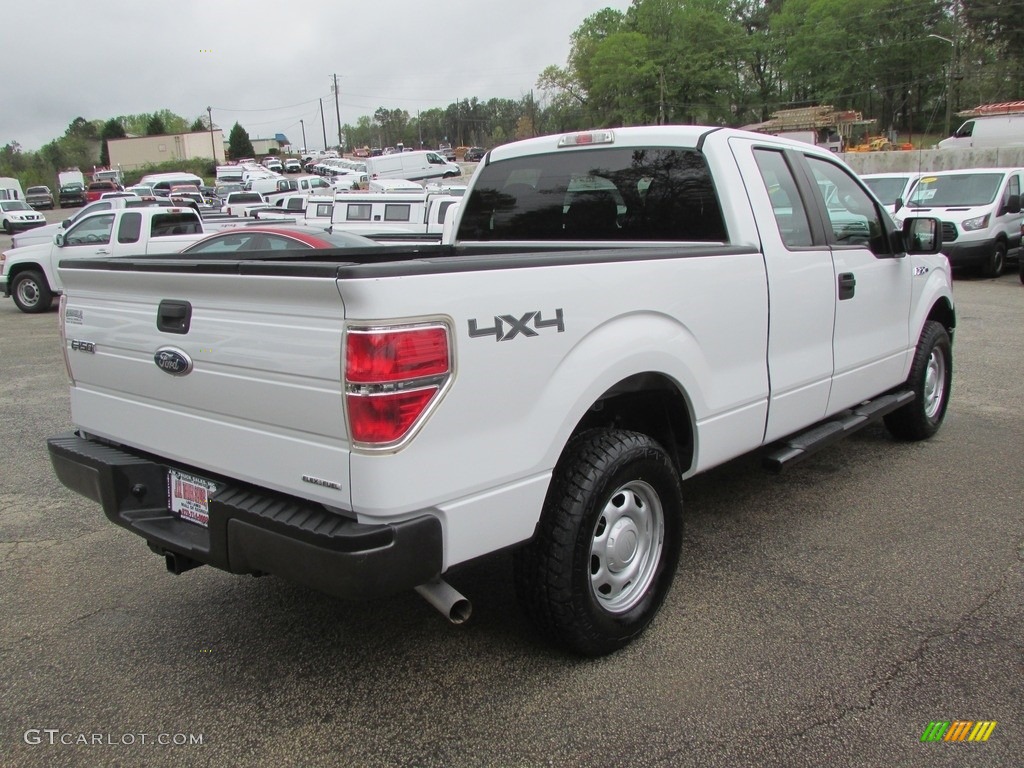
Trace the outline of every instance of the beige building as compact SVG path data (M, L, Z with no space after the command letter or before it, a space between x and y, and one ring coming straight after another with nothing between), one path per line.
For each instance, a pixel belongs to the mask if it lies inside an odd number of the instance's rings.
M112 139L107 142L111 167L131 171L146 166L168 162L198 159L209 159L216 152L215 164L226 164L224 135L220 129L215 129L212 133L208 131L189 133Z

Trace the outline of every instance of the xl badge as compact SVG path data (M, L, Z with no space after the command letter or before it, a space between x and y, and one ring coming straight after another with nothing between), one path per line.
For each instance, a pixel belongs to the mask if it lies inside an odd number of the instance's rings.
M189 374L193 368L193 361L185 352L179 349L171 347L164 347L157 350L154 356L154 361L159 368L170 375L179 376L183 376Z

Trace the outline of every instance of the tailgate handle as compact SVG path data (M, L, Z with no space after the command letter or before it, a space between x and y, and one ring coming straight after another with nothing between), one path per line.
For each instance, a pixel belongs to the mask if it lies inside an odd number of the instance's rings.
M190 302L177 300L163 300L159 303L157 322L157 329L163 332L178 334L185 334L189 333L192 308Z

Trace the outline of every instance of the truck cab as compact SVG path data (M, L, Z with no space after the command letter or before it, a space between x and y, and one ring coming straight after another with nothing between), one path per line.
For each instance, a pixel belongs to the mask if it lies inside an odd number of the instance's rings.
M198 214L190 208L147 207L99 211L80 218L63 231L53 235L51 241L9 250L0 255L0 296L12 297L18 309L29 314L48 311L54 297L64 292L57 265L62 260L177 252L204 235L202 222Z

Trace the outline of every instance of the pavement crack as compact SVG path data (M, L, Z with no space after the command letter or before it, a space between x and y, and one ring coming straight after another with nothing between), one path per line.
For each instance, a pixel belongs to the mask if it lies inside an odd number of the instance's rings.
M965 629L998 595L1006 590L1011 571L1009 567L1002 575L997 585L981 598L973 608L961 616L952 628L929 633L922 637L911 653L896 662L890 671L869 690L867 703L862 705L851 704L841 708L836 714L828 717L820 717L808 722L802 727L788 734L787 738L803 738L818 728L832 726L852 716L870 711L882 694L924 660L927 654L938 642L955 636ZM1022 542L1017 551L1019 561L1024 562L1024 542Z

